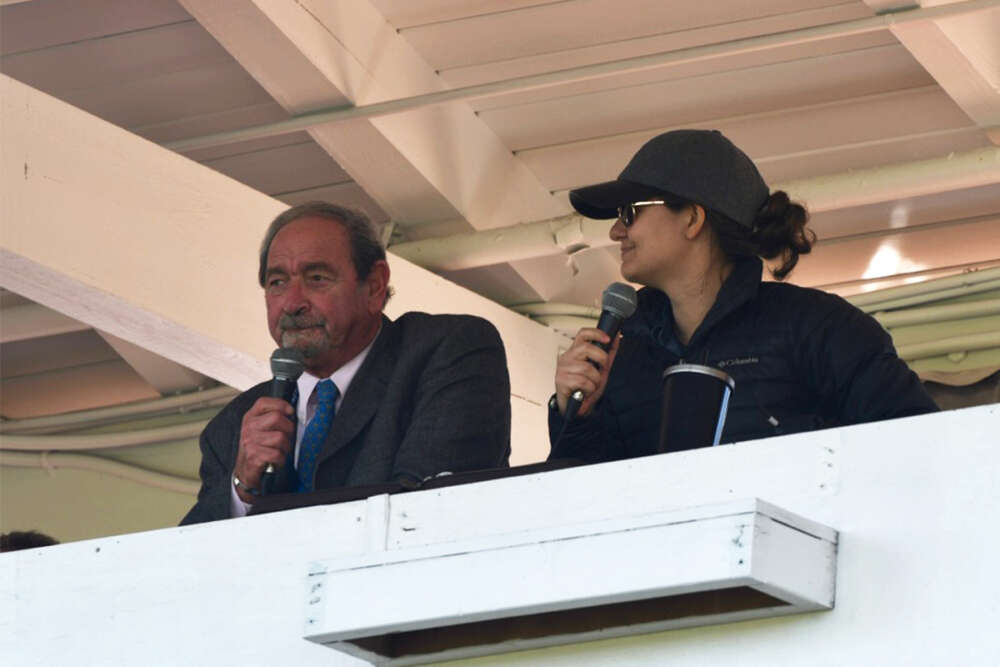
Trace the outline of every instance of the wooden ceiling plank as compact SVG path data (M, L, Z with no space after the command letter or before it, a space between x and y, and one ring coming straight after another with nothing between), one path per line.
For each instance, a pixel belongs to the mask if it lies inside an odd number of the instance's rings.
M572 49L642 37L776 17L806 10L844 4L843 0L770 0L765 3L740 0L720 0L697 3L651 2L647 0L576 0L572 2L548 4L500 14L495 14L404 30L405 37L432 67L438 70L547 53L557 50Z
M91 329L88 325L45 307L34 303L25 304L3 309L0 313L0 344L5 344L20 341Z
M981 127L1000 126L1000 8L975 14L893 26L891 31L967 115ZM864 0L875 9L883 9L887 0ZM925 1L920 4L925 6L951 4L954 0ZM990 139L1000 146L1000 132L993 132Z
M967 188L924 196L814 213L809 224L821 240L844 236L908 228L957 220L969 220L989 215L1000 216L1000 183L972 188Z
M160 144L222 131L235 127L243 127L284 120L290 116L269 95L267 100L256 104L235 107L230 109L129 127L130 131ZM307 133L301 132L240 142L207 148L191 150L185 153L188 157L199 161L217 158L266 147L282 146L310 139Z
M878 140L850 166L865 167L886 162L884 154L885 145L897 138L900 144L909 141L911 134L937 130L968 130L973 133L975 144L982 146L984 134L972 126L949 98L934 86L911 89L803 107L791 107L763 113L731 117L706 118L684 126L719 129L760 163L766 178L784 156L808 148L817 152L811 157L816 169L827 169L819 157L821 151L837 152L841 144ZM522 151L517 154L551 190L558 191L613 178L636 150L649 138L678 126L663 125L646 130ZM933 157L937 152L912 157Z
M513 11L527 7L563 2L566 0L422 0L418 3L411 0L371 0L373 4L397 30L403 30L413 27L463 19L471 17Z
M559 85L490 96L472 100L471 105L478 113L566 97L577 96L611 90L622 90L626 95L629 88L715 75L742 70L753 71L769 66L789 66L795 63L807 65L815 62L819 67L827 60L852 57L854 52L864 52L875 58L887 58L902 63L909 79L919 76L923 81L932 82L931 78L898 43L893 36L884 31L880 31L758 50L722 57L674 63L660 67L624 72L614 77L588 78ZM887 67L889 63L878 63L882 67ZM893 53L903 53L905 59Z
M97 332L88 326L85 330L62 334L53 337L35 338L0 345L0 375L4 379L55 372L64 369L80 367L112 361L120 361L119 357Z
M75 91L59 98L105 120L126 128L176 121L188 117L201 117L212 114L225 114L236 108L256 107L274 101L237 63L230 61L202 68L172 72L118 85Z
M329 184L350 181L349 177L321 147L307 137L305 142L270 148L204 161L202 163L255 189L273 196L279 193L300 189L309 189ZM286 165L280 170L275 170L273 164Z
M231 60L223 48L191 18L182 23L169 24L101 39L67 43L43 50L5 56L0 61L0 68L4 73L57 97L64 98L70 93L97 88L107 88L166 74L201 68L226 62Z
M251 2L220 2L209 0L181 0L188 10L267 91L288 113L297 114L320 108L351 104L344 91L355 91L359 86L347 77L365 75L351 55L300 6L288 8L287 3L273 3L267 8L273 13L283 9L294 35L287 35L262 8ZM454 218L458 213L371 123L363 121L310 130L310 134L395 220ZM294 22L296 18L302 26L295 34Z
M893 274L937 269L957 265L991 262L1000 259L1000 227L997 217L972 223L955 226L932 227L903 234L890 234L826 244L815 253L802 257L791 277L793 283L810 286L847 282L860 277L873 280Z
M471 85L621 59L721 42L801 29L812 26L864 18L871 15L860 3L848 3L772 16L640 37L629 37L622 40L569 48L554 42L550 51L535 55L503 58L495 61L477 64L464 64L439 70L443 78L454 87ZM876 39L884 42L887 37L874 34L860 37L866 41ZM712 67L712 62L697 66ZM845 43L844 39L832 41ZM895 43L891 36L887 38Z
M900 135L822 147L807 151L777 155L762 160L761 171L770 182L817 177L827 174L874 167L885 164L901 163L932 158L953 153L961 154L988 146L990 142L983 131L973 126L969 127Z
M53 3L37 1L16 3L5 1L0 12L0 54L14 53L103 37L107 35L143 30L166 24L188 21L192 18L173 0L73 0L58 3L59 20L53 20ZM4 26L17 26L16 30Z
M147 383L123 360L111 360L85 366L65 368L42 374L3 379L0 392L0 413L6 419L25 419L74 411L92 409L130 402L160 398L159 394Z
M555 98L523 105L480 112L480 117L515 151L663 126L676 126L720 117L745 115L833 102L900 89L916 88L933 82L904 49L896 45L813 58L755 66L749 62L747 66L681 79L672 79L636 86L611 88L586 94Z
M464 102L424 107L402 114L315 127L309 133L372 197L398 226L463 219L476 230L558 215L567 211L566 205L555 198ZM301 113L315 107L317 91L332 91L359 106L444 89L446 85L367 0L258 2L222 3L212 0L183 0L185 6L290 113ZM261 42L269 42L282 58L262 61L255 52ZM287 80L298 80L300 71L309 85L290 87ZM239 3L239 21L233 21L232 6ZM321 106L334 106L328 98Z
M476 229L557 214L563 209L481 121L463 104L450 104L395 116L316 128L311 134L399 224L463 217ZM359 105L441 89L445 85L368 2L310 2L239 3L241 21L232 20L232 4L203 0L183 0L187 8L291 113L300 113L318 105L301 103L309 93L291 89L287 81L304 77L321 89L331 90ZM281 60L262 61L253 53L260 42L281 43ZM320 106L332 106L328 99Z
M327 201L359 210L365 213L376 226L381 227L389 221L387 215L363 188L353 181L333 184L326 184L313 188L277 193L273 195L290 206L296 205L314 200L320 200Z

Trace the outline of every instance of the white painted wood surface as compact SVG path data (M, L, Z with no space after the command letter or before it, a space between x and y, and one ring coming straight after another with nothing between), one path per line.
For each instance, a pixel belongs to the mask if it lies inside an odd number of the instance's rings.
M396 116L315 128L310 133L394 219L401 222L434 221L462 216L475 228L490 227L567 212L467 106L460 103ZM337 96L359 105L420 94L445 88L443 80L367 0L345 2L221 3L214 0L185 0L181 2L289 112L302 112L318 106L338 106ZM261 55L261 42L270 43L271 57ZM239 21L233 21L233 5L237 5Z
M1000 124L1000 54L995 45L996 34L1000 34L1000 9L968 16L958 16L934 21L894 26L891 30L894 35L969 117L981 127L986 128ZM885 9L888 0L864 0L866 4L877 10ZM994 143L1000 143L1000 133L995 128L990 134ZM949 0L944 0L932 4L947 4ZM932 3L922 2L925 7Z
M323 665L360 663L302 639L304 576L311 563L361 555L374 548L395 551L543 530L558 530L589 522L620 519L755 496L839 531L836 608L830 612L682 630L504 655L475 664L574 665L789 665L818 664L995 665L1000 657L994 630L1000 623L994 553L1000 548L1000 535L993 529L1000 506L996 483L1000 476L1000 405L989 406L476 484L186 528L164 530L0 555L0 663L21 665L84 664L272 664ZM630 568L632 554L621 553L607 563L607 573ZM450 576L437 582L446 589Z
M543 530L387 552L376 551L359 558L334 560L310 566L310 588L305 600L305 637L347 654L368 657L379 664L410 665L628 635L831 608L834 601L836 532L755 499ZM630 625L607 611L602 629L569 633L552 631L543 637L528 639L513 635L495 643L444 650L428 655L404 654L395 660L360 651L350 640L430 628L446 635L447 626L748 586L778 599L772 606L738 612L721 608L719 612ZM629 554L629 566L594 577L623 554ZM391 599L391 606L376 602Z
M0 160L0 284L47 307L241 390L271 376L266 363L274 344L266 329L263 295L256 281L258 245L270 220L285 207L281 202L0 74L0 127L3 149ZM394 296L386 311L391 318L410 310L481 315L495 324L505 342L511 376L515 463L541 460L548 451L545 420L558 348L566 342L562 335L390 253Z

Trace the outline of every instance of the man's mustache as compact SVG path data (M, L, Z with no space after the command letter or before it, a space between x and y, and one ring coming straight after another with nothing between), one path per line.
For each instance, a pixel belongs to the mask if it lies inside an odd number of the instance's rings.
M325 319L312 315L293 315L285 314L280 316L278 323L279 329L283 331L325 326Z

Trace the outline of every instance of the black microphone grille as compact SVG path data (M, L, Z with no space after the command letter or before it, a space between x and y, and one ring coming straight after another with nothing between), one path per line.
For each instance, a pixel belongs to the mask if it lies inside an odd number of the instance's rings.
M635 289L626 283L616 282L609 285L603 293L602 302L602 309L613 313L624 319L630 318L637 308L637 295Z
M270 365L273 376L277 378L292 380L297 380L304 370L304 359L302 354L298 349L292 348L278 348L272 354L270 358Z

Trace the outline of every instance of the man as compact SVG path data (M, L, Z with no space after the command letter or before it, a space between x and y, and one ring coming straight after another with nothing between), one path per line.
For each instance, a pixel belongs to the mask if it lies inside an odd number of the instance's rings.
M323 202L311 202L289 209L272 221L261 247L259 281L264 290L269 330L278 346L298 348L305 360L305 371L298 381L295 405L268 396L270 382L261 383L234 399L205 428L200 438L202 487L196 504L180 523L187 524L244 515L260 496L268 464L277 469L275 491L305 491L397 481L416 482L439 473L506 466L509 454L510 390L504 349L496 329L486 320L472 316L407 313L394 322L381 313L389 296L389 265L369 221L357 212Z

